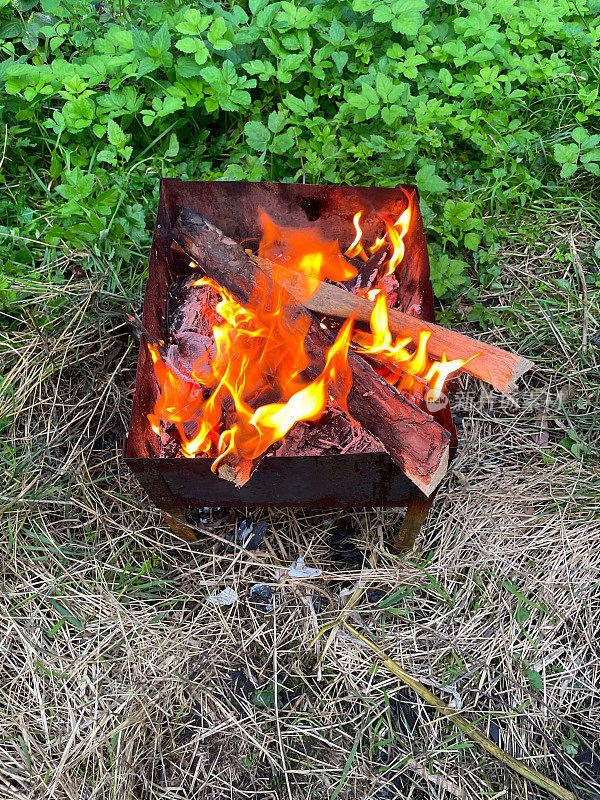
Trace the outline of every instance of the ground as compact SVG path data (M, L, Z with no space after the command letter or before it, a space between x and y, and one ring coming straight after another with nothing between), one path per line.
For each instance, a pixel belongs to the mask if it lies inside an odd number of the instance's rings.
M523 223L504 243L500 285L481 294L480 325L466 322L474 310L459 303L441 311L444 319L490 342L514 348L537 363L512 405L468 379L456 387L455 412L461 447L412 553L395 557L390 548L402 517L401 510L262 510L253 516L269 523L263 546L252 553L224 544L247 513L212 514L197 522L199 543L190 545L175 539L129 473L120 455L134 387L137 346L118 313L140 307L140 293L131 296L86 274L84 257L76 252L56 263L68 279L64 287L39 284L26 306L30 327L3 334L2 457L5 469L0 520L2 527L0 790L4 798L163 800L246 798L541 798L549 796L486 755L399 682L359 640L344 631L310 644L322 626L337 618L349 589L364 584L351 620L399 663L505 749L583 798L600 796L599 706L600 560L598 376L599 293L590 286L585 303L581 283L593 268L592 248L600 233L592 218L565 215L542 226ZM356 546L368 555L368 567L340 561L327 542L339 523L354 525ZM323 576L279 586L274 570L300 557ZM273 613L247 599L251 585L264 582L276 589ZM223 609L205 600L228 586L236 590L239 601Z

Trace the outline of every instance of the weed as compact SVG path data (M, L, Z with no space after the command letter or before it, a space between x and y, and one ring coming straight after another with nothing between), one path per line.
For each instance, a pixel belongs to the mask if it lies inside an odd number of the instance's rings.
M439 297L477 296L479 284L493 286L500 273L496 248L505 231L505 217L540 201L566 203L573 186L575 206L593 206L589 189L600 173L598 71L600 23L593 0L576 5L560 0L530 2L465 0L454 5L396 0L328 0L322 3L251 0L224 5L205 0L192 7L178 0L167 3L90 4L81 0L0 1L0 77L5 93L0 119L4 132L2 174L6 190L0 204L4 249L0 287L5 307L15 304L14 279L62 281L60 273L49 274L43 250L57 247L82 253L84 269L99 275L110 262L114 279L132 285L147 247L159 175L201 179L271 180L392 185L416 180L430 234L434 289Z

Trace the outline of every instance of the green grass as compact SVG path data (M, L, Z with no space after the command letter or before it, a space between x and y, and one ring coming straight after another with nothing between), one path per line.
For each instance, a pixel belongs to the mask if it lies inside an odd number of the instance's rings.
M599 24L597 1L536 0L525 5L510 1L445 3L358 0L290 3L258 0L220 5L210 0L193 7L179 1L91 6L81 0L4 0L0 13L0 79L5 91L0 117L4 129L0 236L3 240L0 285L5 311L28 295L30 280L61 285L72 271L84 270L100 280L107 291L136 292L142 275L156 203L158 175L197 179L271 180L392 185L400 181L418 183L429 234L435 292L451 300L463 291L476 304L481 289L501 286L502 266L497 257L507 228L514 230L523 214L544 220L559 208L598 217L597 178L600 172ZM66 261L56 269L56 253L65 253Z

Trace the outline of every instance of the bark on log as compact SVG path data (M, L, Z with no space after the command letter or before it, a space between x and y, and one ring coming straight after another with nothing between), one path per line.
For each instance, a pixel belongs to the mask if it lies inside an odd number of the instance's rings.
M376 373L368 363L355 353L349 353L349 363L353 378L353 384L347 399L347 406L351 415L383 445L393 459L413 482L427 495L433 493L446 471L448 462L450 434L429 415L408 400ZM240 245L227 237L216 227L193 211L183 208L173 230L173 238L186 255L201 267L203 271L244 304L249 301L256 283L257 273L260 269ZM297 313L310 317L311 325L305 341L305 347L313 362L306 372L312 380L319 375L325 363L326 353L333 341L332 334L323 330L311 314L301 307Z

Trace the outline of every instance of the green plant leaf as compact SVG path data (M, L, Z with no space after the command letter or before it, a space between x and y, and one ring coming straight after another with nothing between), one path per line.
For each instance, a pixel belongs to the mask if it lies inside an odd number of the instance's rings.
M64 104L62 112L62 117L68 130L75 131L83 130L91 125L94 117L94 104L88 99L84 97L79 97Z
M527 669L526 674L532 689L537 692L543 692L543 679L540 673L532 669Z
M159 53L166 53L169 49L171 45L171 38L166 21L158 30L155 34L152 41L153 48Z
M577 168L577 163L579 155L579 146L575 143L570 143L566 145L557 142L554 146L554 155L558 163L562 165L561 173L560 174L562 178L568 178L576 172Z
M211 25L207 35L208 39L216 50L227 50L232 48L233 46L232 42L224 38L228 31L228 30L225 20L221 17L217 17Z
M562 178L569 179L577 170L577 163L564 163L561 169L560 176Z
M480 235L474 232L467 232L464 237L464 244L466 248L473 251L477 251L480 245L481 239Z
M288 129L283 133L276 135L273 140L271 147L272 152L278 154L282 154L292 149L295 145L295 139L292 130Z
M167 148L165 152L165 158L173 158L177 156L179 152L180 147L179 143L178 138L175 132L172 132L170 135Z
M450 226L462 230L466 230L472 226L471 216L475 208L475 203L461 200L455 201L448 199L444 205L443 216Z
M449 185L448 183L437 175L435 171L435 165L431 164L426 164L418 170L416 177L416 181L418 188L426 192L439 193L446 191Z
M206 30L211 23L212 19L212 15L202 14L198 9L190 8L186 10L183 21L179 22L176 27L177 31L184 34L195 35L199 35Z
M185 56L176 60L175 65L178 74L184 78L190 78L199 76L201 73L201 66L197 63L196 59L188 56Z
M176 42L176 47L181 51L188 54L195 53L198 45L199 40L195 38L191 37L184 37Z
M334 18L329 29L329 36L330 40L334 43L340 44L344 41L346 37L346 33L344 27L340 23L337 18Z
M247 123L244 127L244 132L248 145L253 149L259 151L264 151L266 148L271 138L271 134L268 128L256 119Z
M347 64L349 59L349 54L345 51L340 51L332 53L331 57L337 68L339 73L341 73Z
M109 142L118 150L123 149L127 141L127 138L124 132L117 122L112 119L109 119L107 125L107 137Z
M392 10L393 16L391 20L393 30L397 33L401 33L411 37L416 36L423 23L423 13L427 8L427 4L426 0L397 0L392 6Z

